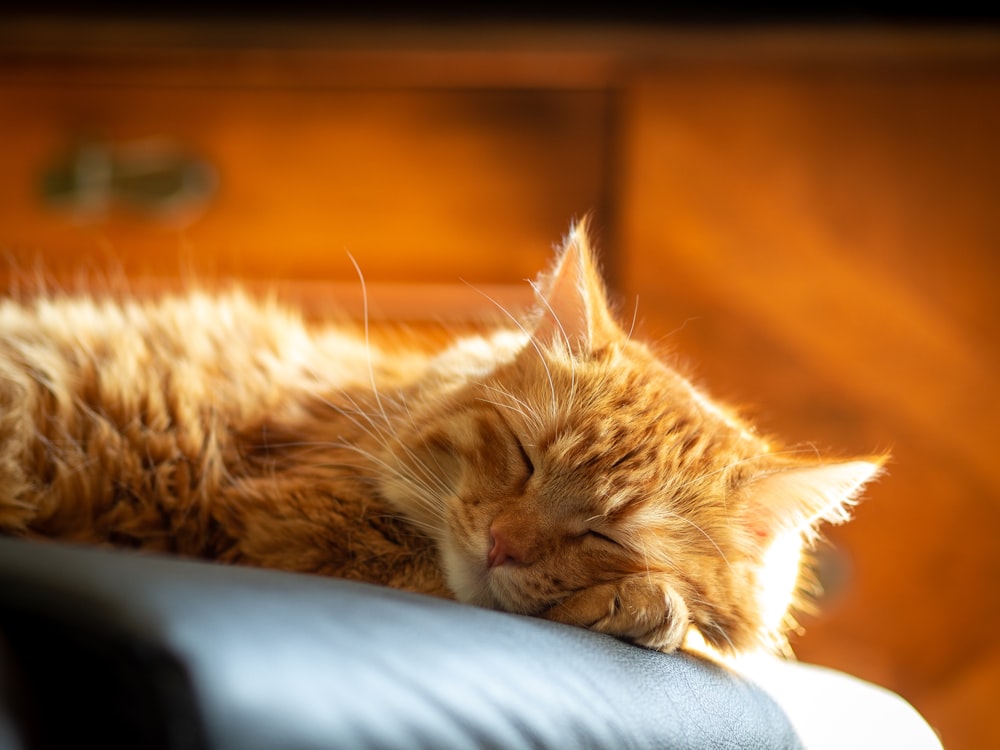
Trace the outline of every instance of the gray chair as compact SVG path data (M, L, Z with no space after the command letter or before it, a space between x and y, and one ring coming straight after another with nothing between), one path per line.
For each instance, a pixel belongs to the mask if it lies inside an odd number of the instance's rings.
M918 714L897 696L845 675L796 664L776 664L751 680L691 655L654 653L589 631L358 583L117 551L97 550L53 543L0 539L0 744L25 750L77 747L224 750L316 748L466 750L470 748L799 748L804 746L940 748L936 738Z

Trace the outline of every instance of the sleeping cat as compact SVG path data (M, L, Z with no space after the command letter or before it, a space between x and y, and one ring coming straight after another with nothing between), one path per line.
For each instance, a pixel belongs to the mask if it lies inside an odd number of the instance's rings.
M878 474L881 458L832 462L773 446L623 331L614 319L582 224L573 228L551 270L535 283L538 305L533 315L482 335L460 337L441 351L369 345L364 331L343 324L312 328L288 310L238 294L195 294L152 301L56 296L0 303L0 533L107 544L368 581L582 626L666 651L681 647L690 631L724 654L784 647L790 606L800 585L800 557L821 521L841 522L864 484Z

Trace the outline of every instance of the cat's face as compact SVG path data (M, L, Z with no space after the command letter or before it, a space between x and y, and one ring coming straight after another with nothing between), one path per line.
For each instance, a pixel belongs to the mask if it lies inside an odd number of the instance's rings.
M439 526L438 544L449 585L460 600L514 612L542 616L622 636L651 647L667 649L678 647L692 624L717 648L740 651L768 642L781 622L795 586L803 536L818 518L836 515L877 467L861 461L804 470L770 448L744 424L701 395L688 382L614 324L581 235L570 242L553 274L544 280L542 317L517 348L506 343L492 368L480 365L420 408L393 460L400 466L386 490L402 506L408 494L423 497L422 524ZM767 555L775 549L786 552L776 571L784 577L776 606Z
M542 615L594 586L610 586L605 611L591 614L614 618L615 600L625 597L613 584L632 580L631 590L648 581L653 596L664 601L674 595L707 630L722 629L722 641L744 622L753 630L759 624L741 599L755 587L754 568L746 559L756 543L734 527L727 511L737 513L734 478L741 475L739 464L766 454L764 443L694 397L687 383L652 357L643 346L622 340L586 354L526 348L519 357L461 395L465 403L447 422L448 443L458 460L442 549L449 582L460 599L515 612ZM663 610L638 636L659 647L683 635ZM562 619L595 625L589 613L565 608Z

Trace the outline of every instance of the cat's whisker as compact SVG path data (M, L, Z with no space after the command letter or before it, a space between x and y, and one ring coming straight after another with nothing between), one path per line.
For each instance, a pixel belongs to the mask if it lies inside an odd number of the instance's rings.
M407 485L416 491L414 496L424 507L433 511L442 517L446 508L444 499L419 477L403 471L399 467L388 462L384 459L358 446L344 442L341 447L354 452L390 473L390 474L407 482Z
M361 288L363 309L364 342L366 351L369 375L372 392L378 407L386 423L389 424L389 419L382 404L379 392L377 387L371 350L368 293L365 279L358 263L351 253L347 252L348 257L353 265L358 276Z
M329 449L338 445L337 443L326 440L284 440L286 441L268 442L261 445L264 450L268 452L276 452L282 450L293 448L313 448L319 450Z
M383 433L382 429L368 413L360 408L352 398L343 392L343 396L353 408L353 410L346 409L321 396L316 396L319 400L332 410L352 423L358 430L374 439L388 450L392 447ZM363 418L368 424L367 426L361 422L359 418Z
M436 496L447 491L447 487L439 475L430 469L404 441L400 440L386 411L382 410L386 421L384 427L370 414L361 408L350 394L342 390L340 396L352 406L354 410L350 411L321 396L316 396L326 405L349 420L360 430L374 439L391 455L400 448L410 459L415 469L419 471L420 477L414 474L404 475L396 469L396 476L419 484L422 492L429 496ZM387 462L381 460L380 465L387 469L392 468ZM359 419L364 419L368 425L363 424ZM403 408L409 413L404 401ZM368 453L367 458L372 459L372 454ZM390 400L390 404L400 408Z
M533 336L516 317L497 300L474 286L465 282L470 287L497 307L502 313L508 317L526 338L528 343L535 351L546 375L551 395L552 417L556 417L558 400L555 382L550 369L541 348Z
M413 526L423 531L431 538L440 538L441 534L441 528L439 524L437 525L414 518L401 515L380 515L371 517L375 519L403 520L408 524Z
M642 558L647 580L651 582L654 576L653 569L651 562L652 556L649 551L649 546L643 542L638 545L640 554ZM668 559L659 561L676 572L679 568L673 560Z
M681 566L674 560L662 554L653 555L650 551L650 545L638 534L630 533L626 531L624 535L624 539L629 548L641 556L643 563L643 570L648 580L652 580L656 573L665 567L677 573L683 573Z
M573 354L573 349L572 342L561 320L538 285L536 281L528 281L537 298L541 300L544 306L555 323L561 335L565 348L570 367L570 374L571 380L569 392L568 404L572 407L575 400L576 388L576 363ZM553 413L557 411L556 407L555 398L553 398Z
M378 465L391 475L403 480L412 493L411 499L417 500L421 506L430 510L440 517L444 518L445 505L439 493L435 492L433 488L426 484L422 479L384 461L379 461L369 454L366 457L373 461L377 461Z
M639 303L639 297L636 295L632 318L629 329L626 334L625 341L627 343L631 341L637 322Z
M405 450L412 458L416 459L415 455L398 437L391 422L388 418L387 414L383 409L383 414L386 414L386 422L383 427L372 415L360 407L352 396L343 390L340 395L353 407L353 412L338 406L327 399L322 399L326 405L349 420L360 430L374 439L388 452L392 453L394 448L399 447ZM358 418L364 419L368 426L363 425Z
M508 404L502 404L490 401L487 402L506 408L514 410L523 416L530 427L536 430L540 430L544 425L543 421L531 405L524 400L514 395L504 388L486 383L480 383L482 387L493 392L517 405L516 408Z
M731 563L719 544L716 541L704 528L690 519L678 513L670 511L664 511L666 516L679 520L689 525L705 537L716 550L721 558L730 569L733 570Z
M515 405L507 404L478 396L475 401L488 404L510 411L523 417L529 417L525 413L523 409Z
M444 468L437 459L435 452L431 450L425 438L421 437L421 441L427 454L430 455L440 473L435 475L430 469L430 467L426 467L431 477L442 492L448 492L450 488L446 484L444 478L446 472ZM401 402L403 409L406 413L415 434L420 434L412 413L406 400L405 396L401 395ZM411 454L414 460L418 460L415 454Z
M707 628L711 630L711 632L721 637L728 645L731 652L737 652L738 650L726 630L717 624L713 619L705 623L697 623L697 628L704 633L704 629Z
M403 451L409 459L415 469L419 472L426 487L430 490L434 484L439 493L446 493L448 488L441 476L444 472L440 466L441 474L435 473L412 448L393 431L391 435L394 441L394 445ZM412 416L407 409L407 414L414 428L415 433L420 434L413 421Z
M408 446L397 434L393 423L384 408L382 412L386 420L385 428L380 427L372 416L360 408L351 396L346 393L342 393L343 397L356 409L356 414L365 418L371 427L367 432L381 444L390 453L396 448L402 449L419 469L426 479L436 484L441 491L447 491L447 487L439 475L426 466L413 449ZM400 401L397 403L390 399L390 403L396 410L405 412L414 428L415 433L420 432L416 428L404 396L400 395ZM362 425L357 425L360 429L364 429ZM338 408L331 404L332 408Z

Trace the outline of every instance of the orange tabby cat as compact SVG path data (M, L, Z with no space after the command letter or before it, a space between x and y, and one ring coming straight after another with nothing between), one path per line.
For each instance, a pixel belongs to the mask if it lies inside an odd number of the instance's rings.
M109 301L63 296L0 304L0 530L6 534L105 543L369 581L592 628L665 651L680 647L691 627L723 653L780 647L804 547L820 520L842 521L861 487L879 471L880 459L823 462L810 455L778 450L696 389L615 323L582 226L572 232L552 269L536 286L540 306L531 322L457 340L439 353L370 347L358 332L343 326L312 328L288 311L241 296L197 294L157 301Z

